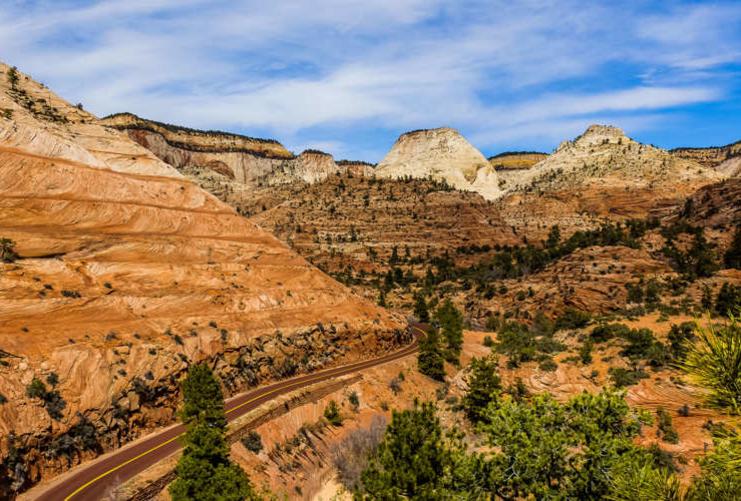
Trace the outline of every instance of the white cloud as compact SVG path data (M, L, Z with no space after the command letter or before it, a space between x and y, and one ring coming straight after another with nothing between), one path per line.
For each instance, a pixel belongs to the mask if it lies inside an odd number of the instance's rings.
M710 6L675 4L648 9L641 3L618 5L611 2L463 0L330 0L269 2L212 0L104 0L76 8L68 1L44 2L31 9L23 1L0 12L0 56L31 73L70 99L101 115L124 110L161 120L205 128L236 128L270 134L300 149L320 141L353 157L352 151L368 151L366 142L354 141L346 130L387 129L389 145L402 129L448 125L463 128L487 146L505 137L509 141L545 138L606 115L643 127L661 126L661 111L721 99L732 84L719 79L722 66L739 61L741 8L732 2ZM344 137L316 139L314 128Z

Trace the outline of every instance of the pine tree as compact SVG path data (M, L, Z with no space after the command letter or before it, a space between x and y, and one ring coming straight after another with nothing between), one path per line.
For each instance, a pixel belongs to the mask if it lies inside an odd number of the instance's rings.
M389 264L395 264L399 261L398 252L397 246L393 246L391 255L389 260Z
M499 397L501 390L501 381L497 372L498 364L496 360L492 357L479 359L475 357L471 362L471 370L468 383L469 389L463 399L462 404L466 414L470 421L477 423L484 420L484 412L490 403Z
M414 314L420 322L427 323L430 319L426 301L422 293L418 293L415 298Z
M729 268L741 269L741 224L736 226L734 238L729 248L724 255L724 262L726 267Z
M557 224L551 227L546 244L547 249L555 249L559 244L561 240L560 230Z
M463 343L463 316L459 311L448 298L437 310L435 316L440 325L442 337L446 343L445 358L452 363L458 363Z
M406 499L418 499L422 500L447 499L444 493L450 477L451 454L443 441L443 433L432 403L427 402L410 410L393 412L392 421L385 433L384 438L372 458L368 468L362 474L364 492L358 494L359 499L383 499L387 500Z
M715 312L719 315L737 314L736 309L741 308L741 286L737 286L724 282L719 291L716 299Z
M379 296L377 302L378 306L385 307L387 306L386 300L385 293L383 289L382 288L379 292Z
M170 486L169 491L173 501L239 501L247 499L257 499L254 493L248 477L240 467L231 463L229 459L229 447L225 439L226 425L222 391L210 368L204 364L191 366L183 385L184 403L180 415L189 428L184 439L184 450L175 470L177 478Z
M420 372L436 380L443 381L445 376L444 365L444 359L439 344L438 332L434 329L430 329L425 338L420 341L420 347L418 357L418 367Z

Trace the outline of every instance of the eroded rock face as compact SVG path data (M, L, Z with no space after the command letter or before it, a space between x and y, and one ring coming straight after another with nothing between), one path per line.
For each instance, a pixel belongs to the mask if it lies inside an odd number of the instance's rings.
M252 138L218 131L200 131L161 123L144 119L130 113L122 113L103 118L99 123L108 127L126 132L130 138L150 151L168 165L192 175L194 170L201 169L206 174L212 173L224 176L233 182L251 186L257 184L260 178L271 172L285 160L293 159L293 155L278 142L273 140ZM207 175L194 180L208 181Z
M139 435L144 429L171 422L178 402L178 382L190 363L205 361L224 378L228 394L255 383L383 351L401 341L399 321L317 270L272 236L187 179L122 132L97 124L94 117L68 104L23 75L16 89L9 89L5 75L0 75L0 108L13 110L0 116L0 237L10 239L19 259L0 264L0 393L8 400L0 406L0 498L7 498L33 483ZM42 396L29 396L25 390L35 377L47 386ZM49 111L24 104L46 94Z
M739 160L741 156L741 140L734 143L719 147L697 148L678 148L670 150L670 153L677 157L696 161L706 167L715 168L722 171L729 163L733 159ZM724 172L725 174L738 176L738 171L739 163L737 160L735 173Z
M501 195L497 174L484 156L453 128L438 128L409 132L400 136L390 151L374 170L379 177L396 178L408 177L417 178L431 178L444 181L457 189L478 192L487 199L493 199Z
M337 165L331 155L317 150L306 150L296 157L275 140L254 138L218 131L202 131L146 120L129 113L123 113L103 118L100 123L109 127L124 131L135 141L149 150L166 163L174 167L212 193L225 190L249 192L259 187L286 184L298 181L310 184L324 180L330 175L346 171L345 167Z
M338 166L331 155L317 150L306 150L296 157L290 160L283 162L272 171L261 178L260 183L261 186L272 186L292 183L298 181L310 184L323 181L331 175L346 172L346 167Z
M488 160L497 173L500 188L506 190L520 182L525 176L528 170L548 156L546 153L534 152L505 152L488 158Z
M337 165L346 169L349 174L353 176L364 177L372 177L375 173L375 164L367 163L369 162L350 160L337 160Z
M488 158L491 165L498 171L528 169L544 159L548 156L546 153L536 152L506 152Z

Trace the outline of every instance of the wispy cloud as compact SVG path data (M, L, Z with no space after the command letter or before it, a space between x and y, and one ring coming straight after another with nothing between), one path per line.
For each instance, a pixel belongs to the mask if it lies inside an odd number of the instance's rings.
M692 115L696 106L739 99L738 67L741 61L741 9L736 2L711 4L672 2L656 7L643 2L512 1L460 0L343 0L288 1L164 0L96 1L13 1L0 12L0 58L16 64L68 97L100 115L124 110L161 120L199 127L217 127L273 136L297 148L322 144L342 156L371 155L375 161L403 129L452 125L471 135L483 149L548 146L574 132L574 126L606 119L650 133L676 124L676 112ZM739 119L727 118L726 128L740 126Z

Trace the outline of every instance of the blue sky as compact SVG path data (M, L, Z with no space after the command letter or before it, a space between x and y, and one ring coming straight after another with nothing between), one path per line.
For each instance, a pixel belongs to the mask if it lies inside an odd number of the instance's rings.
M514 149L551 151L562 140L576 136L590 123L608 123L623 127L632 138L666 147L726 144L741 139L741 1L714 2L644 1L313 0L309 1L169 0L2 0L0 8L0 59L24 70L72 102L81 102L97 116L126 110L152 119L199 128L215 128L278 139L293 151L318 147L339 157L379 161L400 133L412 129L452 125L487 155Z

